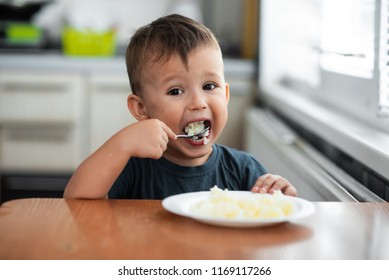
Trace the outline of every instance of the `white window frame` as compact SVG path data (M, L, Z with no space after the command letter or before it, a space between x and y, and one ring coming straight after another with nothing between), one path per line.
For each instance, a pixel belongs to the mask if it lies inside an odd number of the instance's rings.
M380 41L379 46L380 50L379 55L379 71L380 75L379 98L379 115L385 117L389 117L389 0L381 0L380 27L380 34L379 39Z

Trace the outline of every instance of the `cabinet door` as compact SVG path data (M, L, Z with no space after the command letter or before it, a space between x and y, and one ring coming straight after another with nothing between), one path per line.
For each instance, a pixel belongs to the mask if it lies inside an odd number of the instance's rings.
M128 78L125 73L105 74L91 74L91 137L90 144L91 152L93 152L114 134L121 129L135 122L136 121L127 108L127 98L130 93L130 88Z
M61 123L73 123L79 118L81 113L80 106L80 91L82 80L79 74L67 72L54 72L47 70L36 71L19 69L7 70L4 69L0 71L0 123L24 123L28 122Z
M0 144L1 168L5 171L21 170L26 171L72 171L81 161L85 155L85 113L83 108L85 104L85 81L79 73L73 73L65 71L61 72L46 70L35 71L29 70L14 69L0 72Z

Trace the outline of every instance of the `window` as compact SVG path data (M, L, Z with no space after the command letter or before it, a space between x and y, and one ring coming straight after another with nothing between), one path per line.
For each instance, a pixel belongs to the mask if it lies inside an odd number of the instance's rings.
M300 0L291 1L279 0L261 1L262 11L266 11L261 14L262 22L260 34L261 48L260 69L262 69L260 80L264 87L279 83L290 86L317 87L320 82L319 63L319 55L318 51L320 42L320 1Z
M306 95L327 107L389 132L389 0L261 0L259 82L262 91L271 95L277 87L283 87L291 90L300 95Z
M260 97L273 109L310 132L316 135L343 153L361 163L383 178L389 180L389 102L389 0L261 0L260 18L259 91Z
M374 0L326 0L321 3L322 8L321 19L321 68L330 71L365 78L372 78L374 69L374 22L375 4Z

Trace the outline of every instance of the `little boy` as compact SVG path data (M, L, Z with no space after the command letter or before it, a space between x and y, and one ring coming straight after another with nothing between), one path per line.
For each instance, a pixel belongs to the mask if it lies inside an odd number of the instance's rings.
M222 189L239 190L250 190L254 192L271 193L278 189L287 195L296 195L296 189L285 179L276 175L268 174L262 165L250 155L215 143L225 127L227 120L227 107L229 99L229 88L224 79L224 68L221 50L212 32L204 26L188 18L178 15L170 15L159 19L140 29L133 36L126 52L127 69L132 92L127 101L129 110L138 121L120 130L79 166L70 180L64 192L64 198L88 198L161 199L174 194L197 191L207 191L215 185ZM192 138L177 138L178 134L194 134L205 128L208 132L198 139Z

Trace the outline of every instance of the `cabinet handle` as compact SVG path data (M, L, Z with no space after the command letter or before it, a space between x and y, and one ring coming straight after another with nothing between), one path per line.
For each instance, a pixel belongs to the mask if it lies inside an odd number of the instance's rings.
M19 141L26 142L24 141L35 142L59 142L68 141L71 133L70 126L69 128L63 127L58 128L53 126L31 126L27 127L7 128L3 131L5 137L9 140L17 142Z

